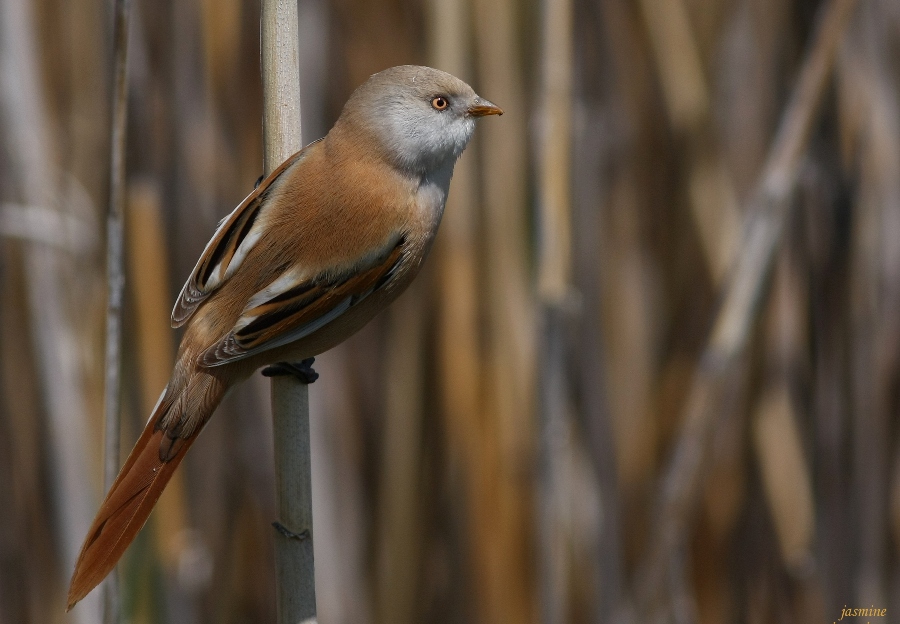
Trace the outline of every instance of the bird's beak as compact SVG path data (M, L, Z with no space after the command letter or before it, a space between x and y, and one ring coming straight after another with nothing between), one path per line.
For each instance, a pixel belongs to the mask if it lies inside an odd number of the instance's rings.
M502 115L503 111L501 108L490 102L480 97L476 96L474 103L467 109L468 115L475 117L481 117L491 115Z

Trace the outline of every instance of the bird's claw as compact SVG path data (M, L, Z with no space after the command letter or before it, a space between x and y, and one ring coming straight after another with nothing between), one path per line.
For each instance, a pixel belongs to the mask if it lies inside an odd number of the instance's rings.
M319 375L312 367L315 359L311 357L303 360L299 363L285 362L278 363L268 366L262 370L262 374L267 377L283 376L290 375L295 377L304 384L310 384L314 382L318 379Z

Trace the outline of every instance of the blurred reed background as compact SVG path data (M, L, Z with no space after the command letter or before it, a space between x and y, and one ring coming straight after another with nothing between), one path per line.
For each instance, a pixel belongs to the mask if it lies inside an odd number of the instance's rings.
M888 609L888 622L900 611L900 458L897 426L900 326L900 3L889 0L589 0L300 0L303 137L308 142L326 133L352 89L372 73L395 64L428 64L456 73L507 112L482 123L457 168L438 242L419 280L391 309L350 341L316 360L321 377L311 389L318 601L322 624L679 622L831 622L845 605ZM95 598L64 615L64 592L77 550L101 494L104 276L112 35L111 3L92 0L1 0L0 25L0 624L100 621ZM178 335L167 326L171 303L218 221L249 191L262 171L258 1L143 2L135 2L130 67L123 453L127 453L168 377ZM274 622L272 441L267 382L258 375L226 399L120 568L128 623ZM798 105L810 121L808 133L789 111L800 75L821 77ZM754 297L742 299L737 267L749 267ZM810 53L824 14L831 25L819 37L824 54ZM777 129L795 140L778 159ZM737 299L737 330L720 306Z

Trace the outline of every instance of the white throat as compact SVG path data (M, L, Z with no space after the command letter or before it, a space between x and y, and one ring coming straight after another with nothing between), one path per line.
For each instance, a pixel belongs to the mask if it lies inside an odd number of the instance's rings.
M429 172L421 177L417 191L417 206L424 221L434 229L439 225L447 199L455 162L455 158L440 167Z

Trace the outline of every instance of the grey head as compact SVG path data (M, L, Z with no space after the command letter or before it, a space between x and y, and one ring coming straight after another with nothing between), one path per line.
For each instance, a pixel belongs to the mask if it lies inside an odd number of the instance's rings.
M423 175L452 166L465 148L473 133L476 118L488 115L501 115L503 111L492 103L478 96L468 84L446 72L423 66L398 66L374 74L353 93L345 106L336 128L341 125L352 126L355 132L366 134L375 144L375 148L395 166L411 175Z

